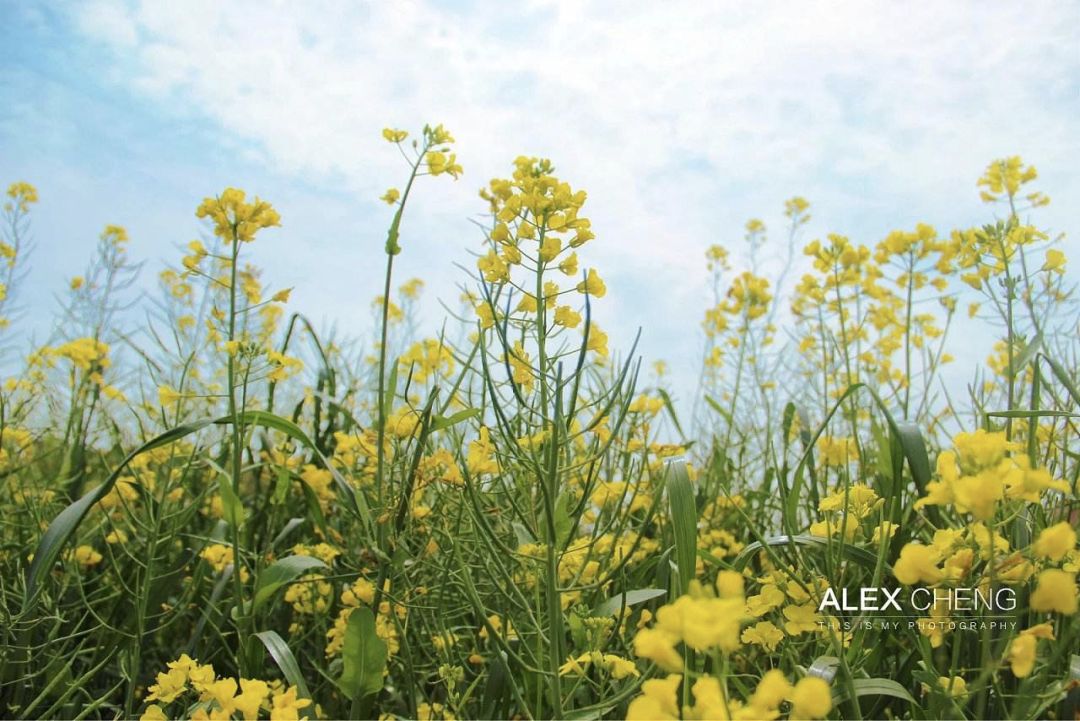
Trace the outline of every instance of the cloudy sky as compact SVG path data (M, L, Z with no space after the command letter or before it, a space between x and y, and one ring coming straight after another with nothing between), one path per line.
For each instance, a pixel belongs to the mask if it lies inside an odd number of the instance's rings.
M835 231L872 245L892 229L928 222L943 230L988 221L990 210L980 204L973 183L992 158L1018 153L1040 169L1039 185L1055 202L1037 217L1041 225L1075 235L1080 197L1080 57L1074 42L1080 7L1077 3L934 3L470 2L103 2L1 4L0 16L0 183L26 178L42 193L33 226L38 249L25 295L29 326L44 335L67 279L81 271L104 223L128 226L134 257L147 261L146 281L202 229L192 213L201 198L233 184L273 201L284 221L250 250L274 287L296 286L291 305L323 325L366 332L382 266L381 248L390 213L377 196L403 179L401 160L379 135L385 125L411 129L439 121L454 132L465 174L456 184L443 177L424 183L406 221L399 277L419 276L429 283L423 317L434 328L442 316L439 297L455 304L462 263L481 241L470 220L484 209L475 192L520 154L552 157L562 177L590 193L587 209L598 237L582 255L609 283L598 316L617 346L627 346L640 325L647 359L666 358L677 373L692 375L700 354L699 320L708 295L703 253L711 243L727 244L738 259L747 218L762 217L779 248L783 199L799 193L814 203L806 240Z

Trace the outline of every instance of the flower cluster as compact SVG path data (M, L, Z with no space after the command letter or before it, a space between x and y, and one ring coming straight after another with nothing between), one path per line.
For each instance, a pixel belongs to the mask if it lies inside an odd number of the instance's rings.
M167 671L158 673L154 684L150 686L145 701L150 702L141 717L142 721L164 721L177 715L166 713L165 709L179 699L191 697L195 704L189 707L184 716L194 721L208 721L212 719L240 719L254 721L260 717L283 721L298 721L301 710L311 705L311 700L298 697L297 689L277 681L268 682L256 679L220 677L216 675L212 664L201 664L184 653L176 660L167 663Z

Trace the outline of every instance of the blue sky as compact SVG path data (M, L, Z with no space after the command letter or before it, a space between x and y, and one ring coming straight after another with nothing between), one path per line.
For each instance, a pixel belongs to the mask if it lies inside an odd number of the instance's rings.
M492 177L506 175L516 154L551 156L565 179L589 191L588 213L598 237L581 255L609 284L597 316L616 346L627 347L639 325L647 359L664 358L684 379L694 375L700 355L700 319L708 295L703 253L713 242L727 245L739 261L745 220L760 216L781 246L783 199L800 193L814 204L805 240L835 231L872 246L890 230L928 221L942 231L988 221L993 211L979 203L973 182L992 158L1018 153L1040 169L1039 185L1054 201L1036 220L1054 231L1074 235L1080 188L1075 166L1080 154L1080 58L1073 38L1080 4L882 3L830 2L730 4L527 2L513 5L472 3L134 3L105 0L80 3L4 3L0 8L0 182L27 179L41 190L33 230L38 246L24 294L25 326L44 338L67 280L81 272L105 223L126 225L134 258L146 261L144 284L202 229L192 214L200 199L232 184L271 200L282 214L283 228L261 238L251 251L272 287L296 286L291 307L349 332L367 333L382 264L380 250L390 212L376 198L404 177L400 160L378 135L384 125L413 128L441 121L457 135L462 180L428 179L406 221L398 277L420 276L429 284L422 315L434 329L444 315L437 298L456 306L460 269L481 240L468 220L484 210L475 192Z

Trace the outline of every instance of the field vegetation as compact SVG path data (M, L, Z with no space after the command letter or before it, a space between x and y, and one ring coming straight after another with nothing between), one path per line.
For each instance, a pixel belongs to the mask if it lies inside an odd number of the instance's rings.
M230 187L193 204L203 234L158 273L157 294L135 294L139 272L124 228L106 226L84 274L71 280L52 339L15 363L0 392L0 715L24 718L814 719L829 718L1080 718L1080 624L1077 616L1080 371L1077 306L1065 272L1064 240L1038 228L1037 171L1016 157L992 161L975 186L987 207L985 225L943 232L921 223L866 244L837 234L808 238L811 203L797 196L784 205L787 226L770 239L761 220L748 221L744 251L715 244L704 253L715 297L703 300L699 394L692 407L673 405L666 366L611 343L605 331L605 271L589 264L594 238L586 196L548 160L521 156L479 192L486 220L472 240L476 263L460 275L463 297L434 337L418 332L424 282L398 278L394 262L409 249L409 215L423 213L423 198L462 175L451 134L439 124L415 133L386 129L387 151L404 157L401 183L385 192L388 235L369 241L372 258L385 263L385 286L340 303L375 315L373 338L323 337L258 270L261 237L287 232L271 202ZM36 188L16 181L4 197L0 311L9 340L30 254ZM825 604L828 596L863 589L930 590L933 604L895 616ZM994 350L965 384L946 371L966 344L958 334L992 334ZM960 608L948 600L964 593L1015 599L1011 606ZM769 254L791 256L775 278L756 272ZM133 302L147 323L126 328Z

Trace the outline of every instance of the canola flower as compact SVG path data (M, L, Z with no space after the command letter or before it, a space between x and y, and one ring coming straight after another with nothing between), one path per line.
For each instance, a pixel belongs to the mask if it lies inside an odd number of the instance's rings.
M257 237L282 223L272 205L231 187L198 205L212 237L182 244L176 264L160 274L153 344L137 347L140 373L132 373L132 338L107 324L75 324L50 346L35 349L0 397L0 502L15 510L0 532L4 577L33 579L37 595L5 594L17 678L35 691L62 661L78 691L124 717L253 719L367 715L383 718L572 717L797 719L867 717L1034 717L1066 714L1080 590L1073 444L1071 362L1055 350L1054 312L1069 304L1066 247L1031 222L1046 198L1032 188L1038 173L1017 158L993 162L976 187L1008 219L949 233L919 222L872 242L828 232L809 237L810 203L799 196L783 204L790 247L803 249L807 273L790 280L759 261L777 240L775 223L754 217L739 231L747 252L717 244L704 254L714 296L703 311L702 408L688 424L668 384L676 364L637 365L601 327L617 277L589 264L595 237L584 192L559 176L552 161L522 155L480 192L488 214L461 296L462 323L420 335L424 280L394 280L392 263L412 261L403 214L419 176L462 176L452 135L439 125L415 133L389 128L382 135L411 165L408 181L382 193L390 219L386 282L371 306L380 328L362 346L321 334L287 308L293 292L262 275ZM827 593L860 588L937 593L938 600L913 614L914 628L864 629L872 615L822 605ZM938 373L956 347L950 325L989 319L1000 336L966 407ZM103 278L131 242L123 227L106 226L100 262L66 283L73 309L105 303ZM981 613L939 599L1012 592L1015 626L980 635ZM94 501L55 556L40 542L51 520L87 492ZM35 207L36 189L20 184L9 189L4 213L21 218ZM14 716L45 712L5 680L0 689ZM117 658L91 657L82 640L108 637ZM0 254L16 270L24 247L5 235ZM904 693L858 694L882 677L895 681ZM60 701L54 714L77 715L76 701ZM41 671L18 660L31 651L42 656Z

